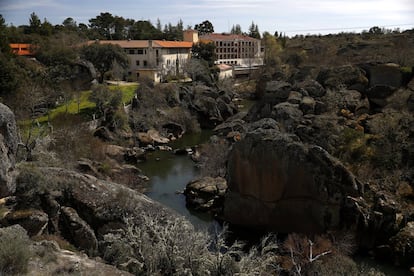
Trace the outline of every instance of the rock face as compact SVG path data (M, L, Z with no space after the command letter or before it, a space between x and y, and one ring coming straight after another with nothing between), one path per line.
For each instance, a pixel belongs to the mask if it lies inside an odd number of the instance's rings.
M14 114L12 112L8 107L0 103L0 198L9 195L14 192L15 188L14 179L13 174L14 176L15 157L19 140L17 130Z
M187 107L191 112L197 115L201 127L212 129L230 117L237 113L237 106L230 100L233 98L233 94L229 91L219 91L207 86L199 85L193 87L182 87L179 97L182 105Z
M346 196L358 196L362 193L362 189L352 174L337 160L320 147L301 143L297 136L284 133L274 129L265 130L259 128L255 131L248 133L244 139L234 145L229 158L228 175L228 190L225 197L224 206L224 214L225 220L237 225L262 228L284 233L295 232L315 233L337 228L353 223L354 218L344 215L349 213L345 202Z

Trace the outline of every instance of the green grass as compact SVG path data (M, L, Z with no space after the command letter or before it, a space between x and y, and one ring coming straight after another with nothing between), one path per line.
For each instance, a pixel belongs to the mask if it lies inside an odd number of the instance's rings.
M75 94L72 100L65 104L63 104L49 111L49 116L45 115L35 119L40 123L44 123L49 120L53 120L57 115L66 113L73 114L83 113L84 112L95 108L95 103L89 101L89 97L93 91L89 90L87 91L82 91L77 95ZM123 102L126 103L130 102L134 96L136 88L138 87L137 83L136 85L118 86L109 86L110 90L114 91L118 89L122 92L123 97L122 98ZM20 125L30 125L32 120L26 120L21 122L20 121ZM79 103L79 108L77 107Z

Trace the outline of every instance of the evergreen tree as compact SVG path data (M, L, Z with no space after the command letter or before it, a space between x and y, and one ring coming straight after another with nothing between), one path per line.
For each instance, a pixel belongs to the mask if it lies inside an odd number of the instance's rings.
M234 25L233 25L231 30L231 34L236 34L240 35L242 34L242 30L240 25L238 24Z
M252 20L252 23L249 28L249 31L248 36L252 37L253 38L260 39L261 37L258 26L259 25L255 24Z

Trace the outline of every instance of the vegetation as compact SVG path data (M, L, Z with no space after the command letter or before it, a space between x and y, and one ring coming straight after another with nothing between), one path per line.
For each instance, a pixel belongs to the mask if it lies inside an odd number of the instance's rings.
M126 54L120 46L111 44L104 44L94 43L87 46L84 46L81 50L81 56L85 59L91 62L95 66L96 70L100 73L99 82L102 83L105 77L105 73L109 71L113 67L114 63L119 64L122 68L126 68L128 64L128 59Z
M29 239L22 228L10 228L6 229L0 229L0 275L20 275L27 272L28 262L31 256L31 252L28 246L30 245Z
M201 23L194 26L194 29L198 31L199 35L203 35L207 34L214 33L214 27L210 21L206 20Z

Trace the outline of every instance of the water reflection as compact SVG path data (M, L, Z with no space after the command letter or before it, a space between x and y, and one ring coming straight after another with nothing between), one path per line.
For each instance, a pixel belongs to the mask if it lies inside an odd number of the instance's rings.
M147 156L148 160L138 165L144 174L150 178L148 190L145 194L149 197L175 210L179 213L184 216L199 229L209 229L215 222L211 215L204 213L197 212L193 210L188 210L185 205L185 196L181 193L184 189L187 183L197 177L198 172L193 161L186 155L175 155L171 152L161 151L150 152ZM199 133L186 135L182 138L173 142L169 145L174 149L178 149L190 147L206 142L212 134L212 131L203 131Z

